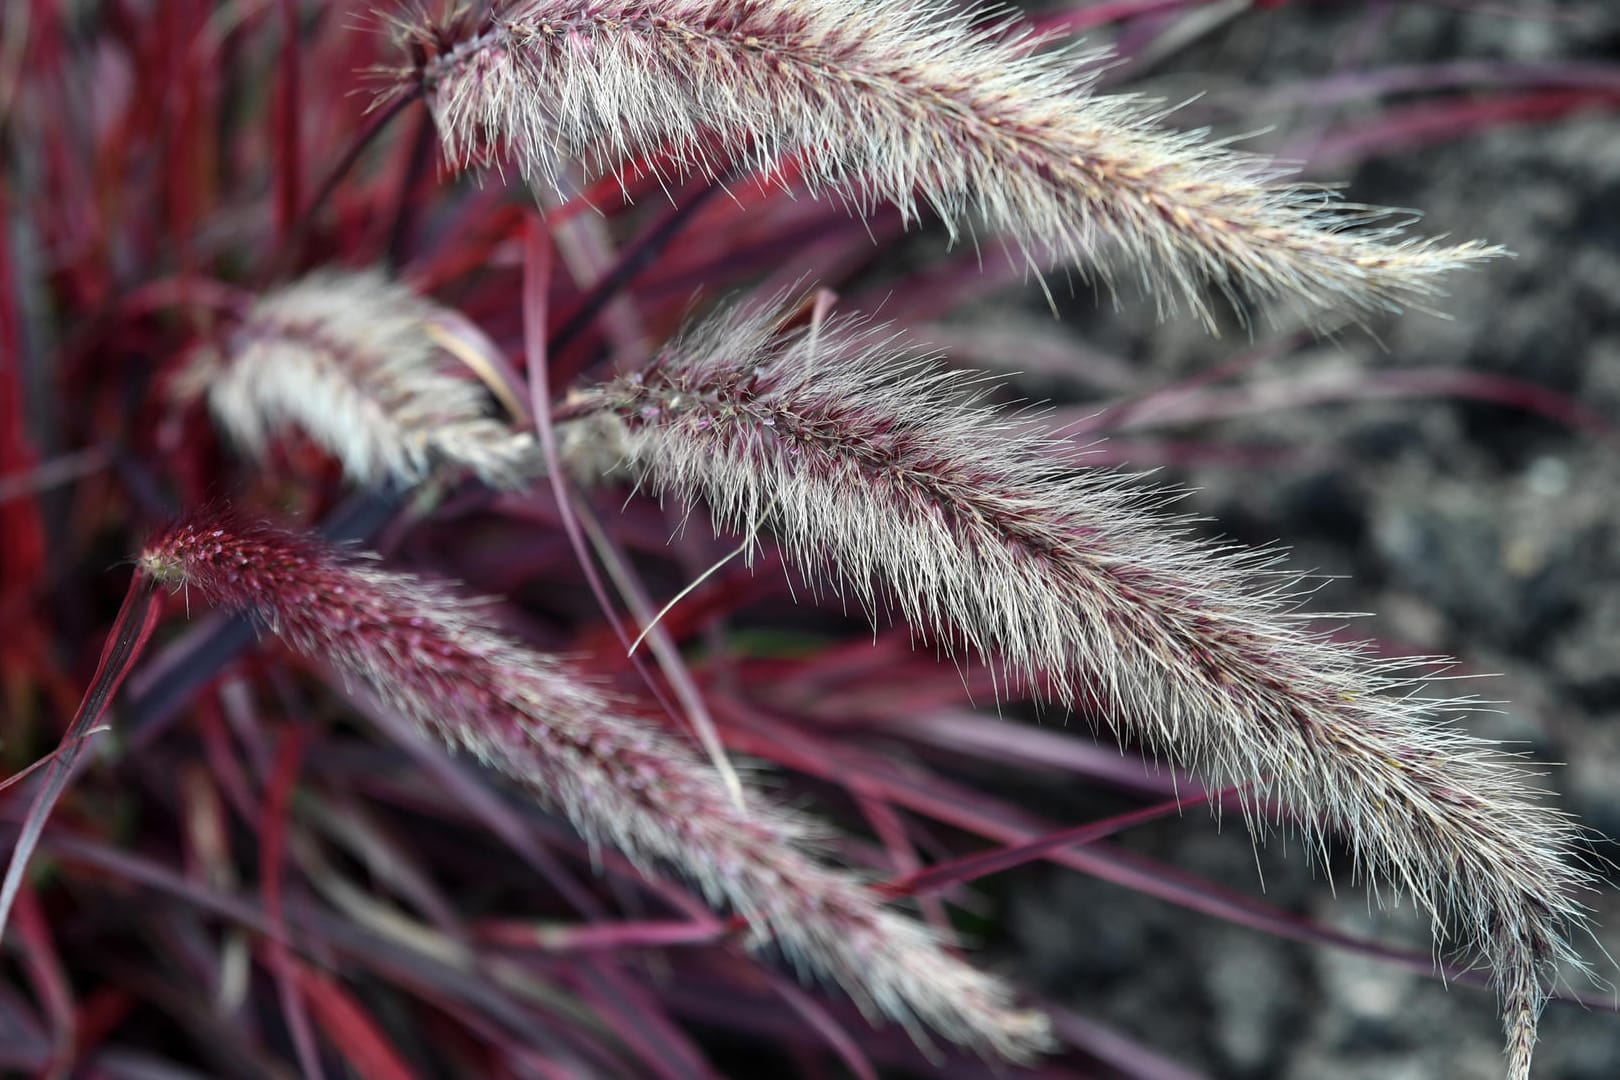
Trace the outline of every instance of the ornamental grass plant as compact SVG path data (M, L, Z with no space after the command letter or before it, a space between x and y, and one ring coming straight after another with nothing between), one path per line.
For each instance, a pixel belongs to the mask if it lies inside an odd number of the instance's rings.
M0 916L13 964L0 994L5 1063L43 1075L710 1076L730 1073L1187 1076L1168 1054L1042 997L995 951L994 889L1020 866L1046 860L1243 926L1389 959L1495 995L1511 1080L1529 1078L1542 1008L1601 956L1588 925L1606 863L1522 755L1470 730L1479 702L1441 657L1397 655L1311 607L1311 581L1278 550L1240 547L1184 513L1165 484L1100 464L1085 445L1130 423L1152 391L1073 417L1039 410L920 331L942 310L1000 288L1060 311L1074 291L1217 333L1351 336L1447 312L1446 283L1504 265L1501 247L1426 235L1412 213L1362 206L1122 85L1132 66L1222 18L1263 18L1267 4L1148 0L1003 11L939 2L813 0L114 5L101 13L41 0L8 8L0 67L10 239L0 251L0 527L8 781L1 795L11 847ZM1114 844L1117 833L1204 804L1386 904L1411 905L1432 925L1434 956L1381 946ZM1620 103L1613 74L1591 71L1454 103L1456 131ZM1129 796L1131 807L1096 820L1054 823L1019 801L1023 766ZM1490 386L1507 403L1606 430L1575 403L1510 379ZM994 343L997 369L1013 372L1053 339L1011 331ZM1084 30L1118 32L1119 54L1075 44ZM1375 112L1369 142L1399 126Z

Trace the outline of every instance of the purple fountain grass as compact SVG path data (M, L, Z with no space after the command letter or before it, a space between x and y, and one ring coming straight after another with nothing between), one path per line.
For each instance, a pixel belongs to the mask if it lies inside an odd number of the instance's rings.
M518 487L533 475L538 460L532 435L516 433L494 415L490 387L467 370L466 320L377 273L321 272L262 297L219 349L202 352L181 383L185 395L203 390L218 425L245 451L262 459L273 437L294 426L335 456L353 481L368 485L391 479L407 486L421 481L438 465L460 466L496 487Z
M1500 250L1310 185L1236 137L1277 101L1236 88L1214 111L1113 94L1152 69L1208 86L1241 54L1273 91L1295 76L1272 35L1295 34L1333 74L1277 91L1307 105L1278 146L1311 146L1312 181L1421 141L1616 112L1613 73L1574 62L1581 34L1540 19L1534 66L1377 48L1392 5L1138 0L270 0L258 4L41 2L0 7L0 191L0 762L0 840L1 1063L32 1075L305 1073L709 1077L744 1059L763 1072L1173 1076L1242 1064L1220 1046L1181 1067L1138 1045L1154 1016L1080 993L1129 1035L1039 1000L956 942L946 904L1036 859L1145 901L1425 975L1501 990L1515 1080L1525 1080L1541 1001L1582 933L1583 837L1539 797L1527 765L1466 735L1431 661L1396 665L1318 635L1277 562L1208 546L1142 487L1094 467L1129 457L1197 465L1297 463L1331 447L1153 436L1152 426L1247 410L1230 377L1258 352L1170 380L1053 352L1036 382L1125 397L1088 430L1137 430L1126 450L1045 441L1058 417L996 412L988 381L940 373L897 337L829 310L880 312L908 330L1055 271L1214 325L1271 317L1294 339L1401 307L1430 309ZM1114 834L1186 806L1177 793L1306 838L1307 855L1429 909L1447 963L1346 933L1116 844ZM1556 372L1570 399L1513 379L1410 369L1343 387L1260 379L1281 403L1430 394L1524 407L1608 441L1601 383ZM1535 610L1458 634L1519 637L1571 610L1526 671L1553 697L1588 698L1603 605L1565 602L1567 573L1520 581ZM1600 530L1578 482L1561 502L1538 459L1580 454L1536 421L1529 452L1466 481ZM1583 203L1583 125L1447 157L1436 191L1457 189L1457 168L1557 157L1559 200ZM816 289L820 303L739 313L665 343L696 295ZM966 358L1030 371L1030 334L1001 317ZM1557 520L1513 540L1508 576L1569 549ZM183 592L222 607L140 659ZM1447 1061L1477 1050L1467 1023L1391 1055ZM246 516L298 508L293 533L195 509L224 491ZM1033 947L1056 953L1106 927L1075 909ZM1569 992L1596 1015L1547 1017L1601 1041L1617 1002ZM1061 723L1038 727L976 711L991 700L1034 701ZM1470 459L1483 428L1472 422L1412 447ZM310 705L356 708L377 727L282 722ZM1133 323L1097 328L1123 355L1163 352ZM1492 14L1446 16L1482 49L1506 39ZM1029 805L1033 782L1068 784L1072 816ZM818 591L830 616L773 618L792 592ZM1534 368L1517 331L1473 359ZM1063 36L1104 21L1118 54L1088 53ZM1516 208L1468 191L1475 213L1512 232ZM1033 928L1009 910L974 920L995 937ZM409 553L416 578L341 544ZM1552 229L1537 256L1570 250L1580 230ZM1544 313L1533 305L1491 326L1523 331ZM762 763L729 784L723 751ZM1489 538L1493 522L1419 520ZM895 622L871 641L846 620ZM141 548L171 511L191 516ZM1064 705L1095 726L1064 731ZM1594 1056L1571 1029L1567 1059ZM1573 728L1546 734L1579 755Z
M1578 837L1561 814L1544 807L1511 759L1440 720L1469 702L1421 696L1420 682L1434 661L1382 662L1305 627L1288 583L1268 568L1273 556L1200 545L1157 514L1156 499L1116 475L1072 471L1032 427L971 400L976 384L907 355L894 335L849 321L784 333L787 312L779 306L714 319L662 351L644 371L577 392L565 408L567 441L600 460L616 459L653 489L708 502L718 523L742 535L772 526L792 559L809 569L829 565L849 592L874 613L890 601L950 652L977 651L1046 686L1218 785L1255 781L1248 812L1276 798L1313 830L1309 850L1335 832L1351 843L1359 873L1411 895L1434 919L1443 941L1451 920L1490 963L1502 996L1512 1076L1525 1077L1546 982L1558 962L1576 962L1566 931L1582 921L1586 874L1570 861Z
M296 534L219 516L179 524L146 548L138 565L150 577L229 608L254 611L297 653L358 680L397 711L514 779L564 814L593 842L608 842L642 864L666 863L688 874L713 902L731 904L761 940L776 943L801 971L830 976L867 1010L895 1019L921 1037L920 1021L951 1041L1023 1061L1049 1044L1045 1017L1014 1006L1005 984L951 956L920 923L884 906L879 893L853 874L816 859L816 831L806 819L774 806L756 790L739 809L721 778L690 749L610 699L562 662L524 648L490 627L488 608L437 585L344 555Z
M1286 301L1306 310L1363 311L1427 299L1444 273L1501 253L1478 242L1452 246L1405 236L1403 214L1346 203L1322 189L1290 182L1288 169L1215 140L1162 127L1163 110L1139 97L1098 95L1093 86L1099 56L1047 50L1029 28L950 5L899 0L669 0L517 0L477 20L464 13L442 24L401 23L414 60L395 85L423 89L449 159L463 165L498 161L508 150L529 179L556 186L571 161L605 174L651 158L677 171L719 178L741 161L785 184L796 178L865 212L884 199L914 219L925 204L957 235L982 225L1010 237L1026 254L1089 265L1110 279L1108 248L1122 247L1126 265L1165 310L1183 304L1211 320L1203 289L1212 285L1242 306L1242 297Z

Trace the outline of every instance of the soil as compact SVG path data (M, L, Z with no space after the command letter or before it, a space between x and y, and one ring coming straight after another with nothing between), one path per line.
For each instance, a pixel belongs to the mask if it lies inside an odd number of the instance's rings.
M1500 673L1470 691L1505 704L1460 721L1547 764L1557 803L1597 833L1596 855L1612 859L1620 827L1620 440L1505 407L1441 397L1311 407L1290 405L1292 380L1314 373L1374 386L1385 373L1437 368L1530 380L1620 425L1620 116L1613 110L1443 137L1313 178L1345 181L1354 200L1424 208L1423 231L1489 238L1517 254L1450 281L1444 319L1417 312L1315 342L1246 373L1239 382L1280 390L1284 406L1260 415L1156 432L1165 439L1263 446L1281 452L1276 464L1233 466L1212 460L1167 469L1164 479L1198 489L1185 504L1227 537L1291 547L1291 567L1331 575L1312 601L1319 610L1378 612L1357 624L1364 634L1417 653L1457 655L1467 673ZM1013 888L1010 966L1044 991L1213 1077L1331 1080L1500 1077L1500 1036L1489 992L1444 984L1342 951L1298 945L1216 921L1074 874L1039 868ZM1530 64L1612 60L1620 51L1620 6L1603 1L1494 4L1356 3L1293 3L1231 19L1144 72L1120 71L1120 81L1175 100L1209 89L1182 117L1232 133L1275 124L1254 146L1310 149L1315 131L1363 123L1384 105L1357 103L1333 110L1245 112L1262 93L1336 72L1465 59ZM1353 932L1425 952L1431 946L1427 926L1407 908L1376 910L1341 859L1333 867L1337 891L1280 837L1255 853L1242 829L1195 814L1129 835L1127 845L1254 894ZM1121 312L1088 297L1064 303L1064 325L1087 347L1126 359L1147 388L1217 364L1250 346L1242 331L1213 340L1190 319L1156 324L1150 307L1124 296ZM1545 1019L1536 1075L1547 1080L1597 1080L1620 1075L1620 1016L1554 1003ZM1600 979L1620 981L1604 950L1620 956L1620 880L1610 868L1604 890L1591 897L1600 940L1584 945ZM1084 398L1084 373L1066 387L1048 374L1027 381L1031 396ZM1048 792L1081 820L1086 796ZM1051 319L1026 291L1027 319Z

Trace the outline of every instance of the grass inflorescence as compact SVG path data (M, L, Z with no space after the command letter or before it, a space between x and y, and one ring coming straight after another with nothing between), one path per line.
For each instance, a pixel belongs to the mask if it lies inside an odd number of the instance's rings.
M1141 480L1079 461L1071 442L989 380L934 357L911 327L1003 280L979 249L1004 248L1013 273L1075 273L1211 327L1257 313L1324 326L1443 306L1449 275L1489 268L1500 247L1420 236L1409 213L1358 205L1116 86L1104 52L1075 50L1064 26L1190 27L1199 3L1058 5L1038 18L929 0L521 0L362 8L281 0L272 5L87 14L16 4L0 30L0 131L23 152L0 178L0 202L30 208L0 258L0 367L0 660L15 846L0 895L0 926L21 962L0 1007L4 1062L45 1075L221 1070L236 1075L571 1075L703 1077L763 1061L807 1069L1179 1075L1163 1055L1033 992L962 927L997 928L978 878L1044 859L1219 917L1496 988L1511 1080L1527 1080L1542 1009L1559 977L1578 968L1592 873L1577 825L1541 793L1525 763L1466 730L1474 699L1432 693L1449 660L1394 657L1321 628L1280 554L1214 542ZM1433 928L1439 962L1362 940L1109 843L1114 832L1174 814L1184 801L1236 809L1254 833L1297 827L1308 855L1417 906ZM1082 825L1043 820L1019 795L1031 767L1143 803ZM1024 704L1094 720L1129 751L1018 720ZM1612 85L1574 81L1503 116L1611 102ZM1492 395L1601 426L1549 392L1499 379ZM1106 433L1151 410L1151 394L1090 415L1085 430ZM106 563L133 555L133 584L112 615ZM1006 369L1036 354L1035 335L995 337ZM891 259L885 247L913 228L945 240Z

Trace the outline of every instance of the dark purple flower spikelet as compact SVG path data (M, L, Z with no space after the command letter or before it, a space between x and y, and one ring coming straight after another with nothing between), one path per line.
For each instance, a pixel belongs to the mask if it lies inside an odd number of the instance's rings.
M541 800L559 809L588 837L613 844L641 863L668 863L690 876L713 902L729 904L746 918L760 940L775 942L804 971L832 977L864 1006L914 1028L919 1020L950 1040L1024 1060L1048 1043L1044 1017L1012 1007L1006 986L949 955L919 924L891 910L856 876L817 861L811 826L751 791L739 810L721 778L691 750L606 698L560 661L526 649L487 626L482 607L439 586L332 550L300 535L224 517L206 517L179 524L146 548L139 565L150 576L224 607L255 611L295 652L357 678L399 712L528 787Z

